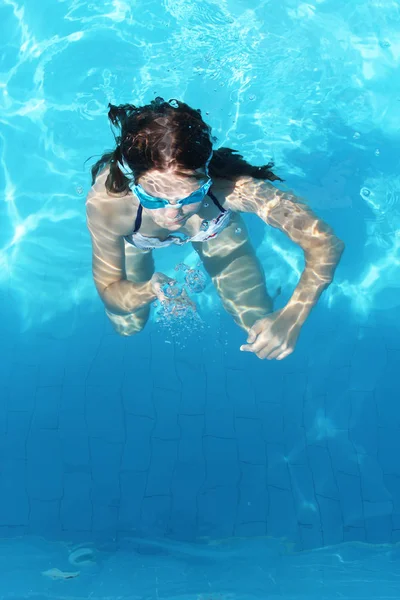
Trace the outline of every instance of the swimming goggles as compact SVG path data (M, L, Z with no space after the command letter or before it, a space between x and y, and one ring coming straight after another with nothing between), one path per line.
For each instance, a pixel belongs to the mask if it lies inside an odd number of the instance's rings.
M132 186L130 188L136 195L143 206L148 209L167 208L165 207L177 208L194 203L198 203L202 201L207 193L213 181L209 178L207 182L205 183L198 189L188 196L172 203L165 199L152 196L146 193L143 189L140 184Z
M212 179L210 177L203 185L188 196L172 203L166 199L160 198L147 194L140 184L129 186L131 190L137 197L139 201L143 206L144 208L151 209L157 209L169 207L174 208L180 208L183 206L195 203L199 203L203 200L212 184ZM132 177L133 173L123 160L122 164L118 160L118 165L120 169L127 177ZM209 162L207 160L207 168Z

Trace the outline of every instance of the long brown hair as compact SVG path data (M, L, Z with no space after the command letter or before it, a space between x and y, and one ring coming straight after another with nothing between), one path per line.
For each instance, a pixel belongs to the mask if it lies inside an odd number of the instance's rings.
M110 167L105 184L107 190L112 193L129 193L129 181L119 168L117 163L123 160L131 169L136 179L151 169L162 170L173 165L177 171L192 171L205 165L212 151L212 144L218 139L211 135L211 127L203 121L200 109L194 109L179 100L172 99L167 102L160 96L148 104L140 107L129 104L116 106L109 103L108 117L112 125L120 131L120 135L115 135L116 149L105 153L91 168L93 186L99 172L109 163ZM250 164L236 151L226 147L222 147L214 151L209 166L209 177L233 179L241 175L248 175L257 179L277 180L283 181L271 171L273 162L257 167Z

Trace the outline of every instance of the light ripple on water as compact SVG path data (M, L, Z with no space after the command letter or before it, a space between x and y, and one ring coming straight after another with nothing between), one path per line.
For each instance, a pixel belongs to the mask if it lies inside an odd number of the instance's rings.
M80 548L87 551L94 560L79 565L79 575L70 579L50 579L41 573L53 569L63 573L71 571L68 558L76 550L71 544L46 541L40 538L27 537L0 540L0 595L4 598L49 598L61 600L74 600L90 598L100 600L138 600L164 598L171 600L276 600L332 600L338 598L372 600L398 600L399 581L399 545L371 545L351 542L308 551L296 552L286 541L269 538L233 538L222 540L205 539L197 543L180 542L143 538L121 538L112 550L105 545L81 544Z

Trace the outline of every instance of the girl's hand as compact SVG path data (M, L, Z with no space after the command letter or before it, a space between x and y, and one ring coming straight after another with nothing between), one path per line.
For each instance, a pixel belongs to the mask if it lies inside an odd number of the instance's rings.
M169 300L169 297L165 295L162 288L167 284L173 287L177 283L175 279L173 279L166 275L160 272L155 272L151 278L151 285L154 293L159 301L162 302Z
M266 317L256 321L248 333L247 344L240 347L240 351L246 351L255 353L258 358L271 360L274 359L281 360L293 352L299 335L302 324L296 311L285 308L272 313Z

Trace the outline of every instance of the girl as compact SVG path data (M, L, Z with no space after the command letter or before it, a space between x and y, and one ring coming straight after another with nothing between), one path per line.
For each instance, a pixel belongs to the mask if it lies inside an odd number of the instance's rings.
M344 247L343 243L326 224L292 194L278 190L269 181L280 180L271 170L273 163L258 167L252 166L230 148L223 148L213 151L211 129L202 119L200 112L177 100L166 101L159 97L141 108L131 105L109 106L109 119L120 131L114 151L105 154L92 168L92 185L87 198L87 222L92 241L94 282L114 328L122 335L133 335L143 328L148 318L151 304L156 298L165 302L164 285L173 281L164 274L155 272L152 251L173 244L181 245L190 242L200 257L215 286L225 308L248 334L247 342L240 350L253 352L260 358L281 360L293 352L301 327L324 289L330 284ZM283 309L273 312L272 301L266 289L264 273L250 242L245 224L240 213L256 213L265 223L283 231L305 251L305 269L291 298Z

